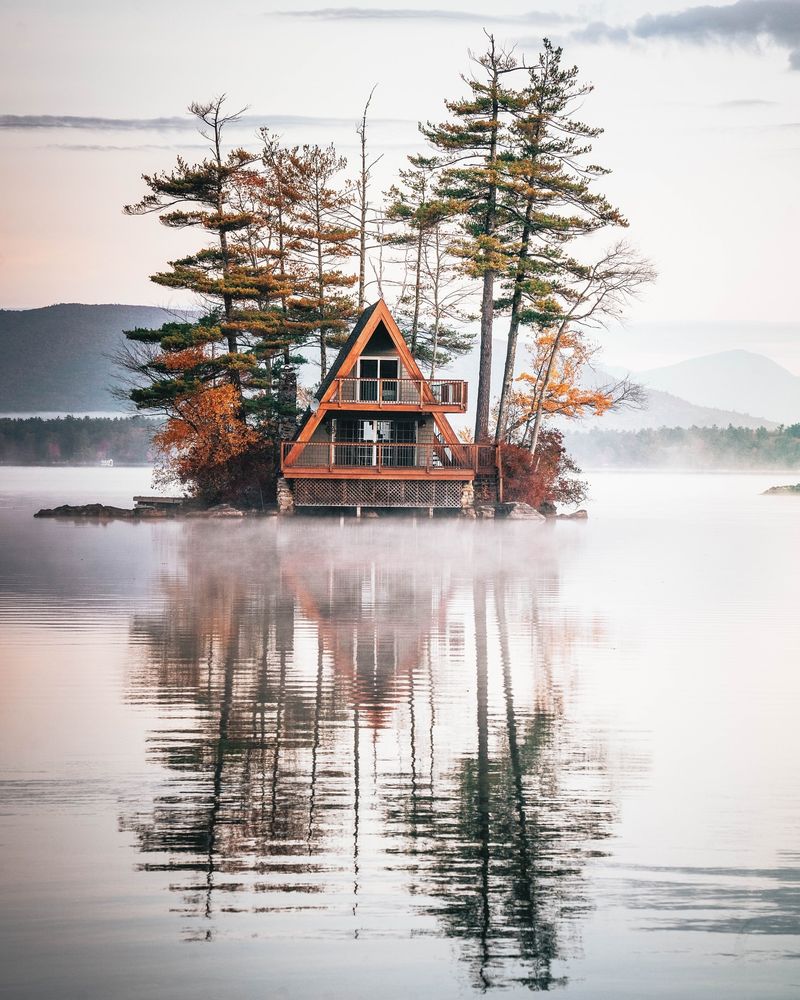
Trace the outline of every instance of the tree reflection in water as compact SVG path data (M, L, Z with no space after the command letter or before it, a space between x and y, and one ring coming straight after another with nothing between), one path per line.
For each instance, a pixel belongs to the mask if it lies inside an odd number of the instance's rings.
M594 623L579 624L561 605L546 536L525 525L352 525L299 520L289 524L187 525L172 573L163 579L160 611L134 620L130 698L158 706L161 724L151 738L152 755L163 768L164 786L153 802L125 812L120 823L135 834L145 868L174 874L189 938L241 932L237 921L258 920L246 932L274 934L270 915L307 935L443 934L458 940L477 989L519 983L544 990L564 980L553 965L575 953L579 920L590 908L585 867L611 832L614 814L599 740L565 710L565 692L576 680L571 658L575 642L592 642Z

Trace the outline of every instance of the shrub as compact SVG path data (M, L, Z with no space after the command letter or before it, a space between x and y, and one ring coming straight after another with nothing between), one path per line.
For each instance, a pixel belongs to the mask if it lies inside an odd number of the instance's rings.
M574 478L581 471L564 449L562 432L555 430L545 430L540 433L536 454L532 454L529 449L511 444L501 444L501 456L503 475L504 497L506 501L525 502L536 508L551 504L578 505L586 499L587 482Z

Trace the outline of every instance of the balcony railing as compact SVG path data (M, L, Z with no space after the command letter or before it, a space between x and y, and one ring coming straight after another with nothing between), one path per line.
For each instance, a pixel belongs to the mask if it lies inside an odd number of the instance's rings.
M307 472L311 470L328 471L351 469L355 472L379 472L390 471L396 474L398 470L408 469L410 473L424 470L434 475L438 472L462 470L485 474L493 473L496 468L496 449L494 445L459 444L452 445L440 442L421 444L412 443L406 444L374 442L283 442L282 447L282 468L289 476L292 470Z
M413 407L422 410L433 408L455 412L465 412L467 407L467 385L466 381L443 379L381 378L357 378L346 377L334 379L334 390L329 402L342 406L353 404L360 405L366 404L374 407L395 406Z

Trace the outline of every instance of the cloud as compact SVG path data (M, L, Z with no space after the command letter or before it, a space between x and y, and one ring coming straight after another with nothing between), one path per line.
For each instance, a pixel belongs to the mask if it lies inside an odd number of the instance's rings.
M267 15L320 21L417 20L477 23L482 24L499 21L511 23L552 24L567 23L579 20L576 16L555 11L532 11L522 14L478 13L469 11L415 8L372 8L352 7L331 7L311 9L268 11Z
M795 70L800 70L800 3L796 0L740 0L734 3L722 6L707 5L691 7L676 12L644 15L629 25L610 25L604 22L593 22L572 34L572 40L590 42L626 42L631 40L672 39L700 44L721 43L752 45L763 39L789 52L789 66Z
M80 129L97 131L168 130L192 128L194 124L192 119L181 117L143 118L109 118L89 116L61 115L20 115L2 114L0 118L0 129L26 130L31 129Z
M0 114L0 129L14 130L61 129L100 131L196 131L198 122L193 117L185 116L150 118L112 118L70 115L22 115ZM351 117L341 118L285 114L243 115L234 126L240 129L253 129L264 125L274 128L313 127L353 127L358 115L355 111ZM377 119L372 119L372 125L389 125L408 124L412 120L396 119Z
M778 102L769 100L759 99L738 99L719 102L712 106L722 109L733 109L755 107L763 107L776 106Z
M208 148L201 144L151 144L147 143L124 145L103 144L55 143L49 143L39 148L64 150L76 152L127 152L150 151L176 151L205 150Z

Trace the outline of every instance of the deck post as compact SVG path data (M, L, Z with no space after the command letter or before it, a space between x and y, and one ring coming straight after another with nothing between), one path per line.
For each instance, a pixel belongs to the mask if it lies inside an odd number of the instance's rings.
M357 519L361 519L361 506L356 506L355 510L356 514L355 515Z

